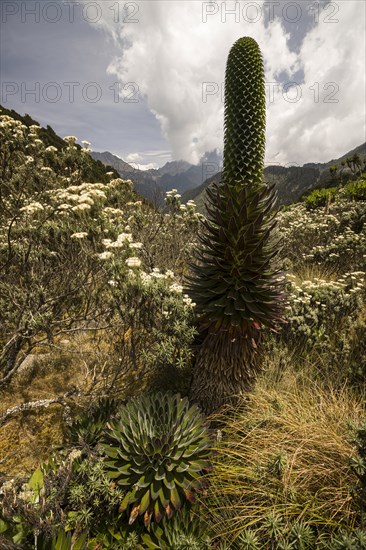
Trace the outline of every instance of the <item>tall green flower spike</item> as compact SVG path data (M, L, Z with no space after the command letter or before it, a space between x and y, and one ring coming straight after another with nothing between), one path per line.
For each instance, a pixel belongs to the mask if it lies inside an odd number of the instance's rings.
M199 326L203 340L197 355L190 397L208 414L251 388L260 369L260 347L264 327L274 330L282 319L283 291L276 257L279 250L278 240L274 235L276 225L274 207L276 201L275 190L264 182L265 124L265 91L263 62L258 45L254 39L247 37L238 40L233 46L228 57L225 82L225 126L223 179L220 185L215 185L207 190L207 217L199 237L199 245L189 280L189 292L197 307Z
M245 37L238 40L232 47L228 57L225 81L225 113L224 162L223 181L231 185L239 184L239 186L262 183L263 179L265 148L265 126L266 122L264 72L261 52L255 40L249 37Z

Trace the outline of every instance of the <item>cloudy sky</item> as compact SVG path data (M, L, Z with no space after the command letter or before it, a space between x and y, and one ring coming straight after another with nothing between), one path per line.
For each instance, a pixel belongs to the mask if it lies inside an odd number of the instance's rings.
M259 42L265 62L267 97L267 164L298 164L330 161L364 142L365 137L365 4L362 0L314 1L263 0L234 2L187 0L146 1L84 0L1 0L1 105L30 115L44 125L49 124L62 136L73 134L81 140L88 139L96 151L108 150L135 165L147 167L160 166L169 160L183 159L197 164L206 152L223 148L223 85L226 59L232 43L241 36L252 36Z

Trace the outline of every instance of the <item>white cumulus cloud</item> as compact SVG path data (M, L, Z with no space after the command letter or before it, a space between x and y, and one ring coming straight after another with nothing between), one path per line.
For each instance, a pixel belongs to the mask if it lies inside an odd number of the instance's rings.
M241 36L251 36L258 41L264 57L267 85L273 94L267 105L267 161L286 163L324 162L344 153L365 141L365 4L356 0L337 2L332 12L326 4L320 6L318 19L293 52L289 47L290 38L296 35L296 25L285 19L283 10L274 11L275 17L269 22L263 17L266 7L262 0L255 2L217 2L175 1L169 2L153 0L135 3L134 23L115 20L115 2L103 2L103 20L99 23L114 38L117 56L111 61L108 72L117 76L122 84L136 83L140 93L160 123L162 131L171 146L172 157L197 163L205 152L223 148L223 110L222 91L227 55L232 44ZM284 81L296 81L298 86L283 89ZM239 3L237 15L227 13L225 22L225 10L236 8ZM259 15L255 21L255 11L247 11L248 3ZM296 2L304 8L306 2ZM124 5L121 1L121 14Z

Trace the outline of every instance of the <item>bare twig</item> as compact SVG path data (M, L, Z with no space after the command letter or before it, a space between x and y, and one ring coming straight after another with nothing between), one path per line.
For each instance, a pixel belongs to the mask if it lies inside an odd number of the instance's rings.
M68 407L67 398L74 394L79 393L79 392L75 387L73 389L63 395L54 398L35 401L24 403L8 409L7 410L4 415L0 417L0 426L1 426L21 412L29 411L45 407L46 408L54 404L59 404L65 407Z

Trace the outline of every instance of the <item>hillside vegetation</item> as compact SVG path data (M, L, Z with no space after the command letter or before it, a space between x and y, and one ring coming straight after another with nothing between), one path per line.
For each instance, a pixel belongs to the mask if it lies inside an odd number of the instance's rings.
M38 122L27 114L23 116L13 110L9 110L0 105L0 109L2 116L8 116L20 122L25 126L29 128L32 126L40 126L38 133L39 138L42 139L45 146L51 146L60 151L67 147L67 143L59 136L55 132L51 126L47 125L46 128L41 127ZM119 177L118 172L112 167L90 157L87 162L88 166L84 166L86 178L91 182L101 182L105 183L110 180L106 174L109 171L113 173L114 177ZM78 149L81 149L81 145L75 144Z
M366 174L361 172L351 181L335 181L332 189L314 191L305 200L274 212L272 191L261 181L264 123L260 121L257 148L252 148L256 169L244 192L236 172L246 170L232 153L237 143L251 145L250 139L232 124L223 185L217 187L205 218L191 201L183 205L176 190L166 193L164 213L152 208L134 192L132 182L105 170L97 182L92 176L89 143L78 146L73 135L51 144L40 126L0 112L0 266L0 545L1 549L73 550L136 549L197 550L366 549L366 426L365 417L366 359ZM260 53L253 39L240 39L233 52L248 51L260 69ZM230 369L246 378L230 393L225 378ZM202 371L209 384L201 385Z

